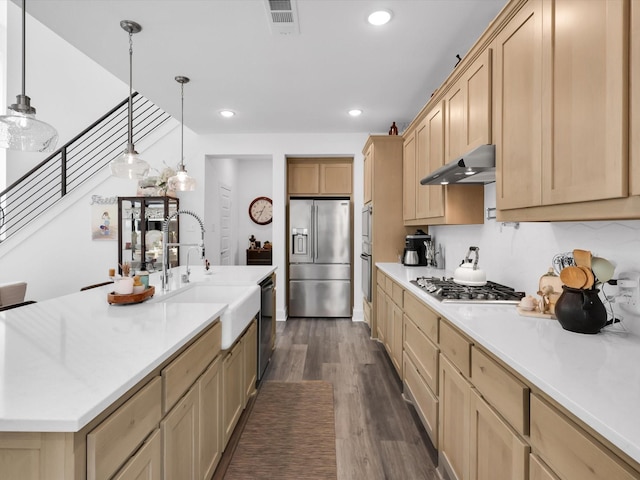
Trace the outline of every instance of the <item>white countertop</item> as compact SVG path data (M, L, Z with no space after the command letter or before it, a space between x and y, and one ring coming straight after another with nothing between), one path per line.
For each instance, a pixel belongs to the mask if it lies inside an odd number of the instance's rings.
M0 313L0 431L76 432L211 324L225 311L226 304L144 302L136 305L108 305L106 297L112 286L106 286L44 301ZM210 275L204 275L204 267L191 267L191 282L216 282L220 284L253 285L262 281L276 269L270 266L212 266ZM156 287L155 298L163 296L158 272L150 276L150 284ZM185 267L177 267L172 280L172 291L183 286L179 278Z
M420 276L442 276L444 271L419 267L406 267L397 263L379 263L375 265L456 326L473 340L507 364L533 385L540 389L636 461L640 461L640 336L622 331L619 326L605 328L597 335L578 334L564 330L556 320L520 316L513 305L490 305L441 303L408 281Z

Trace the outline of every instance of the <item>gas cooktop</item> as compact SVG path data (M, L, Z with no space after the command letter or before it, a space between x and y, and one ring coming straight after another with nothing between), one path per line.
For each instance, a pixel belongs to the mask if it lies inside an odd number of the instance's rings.
M489 281L483 286L467 286L454 283L453 278L423 277L419 277L415 280L409 282L416 285L435 298L444 303L475 303L498 304L518 304L525 295L525 292L517 292L512 288Z

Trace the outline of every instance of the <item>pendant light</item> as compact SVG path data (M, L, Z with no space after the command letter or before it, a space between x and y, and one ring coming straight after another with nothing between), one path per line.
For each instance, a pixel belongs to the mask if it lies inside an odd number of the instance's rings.
M50 125L35 118L36 109L30 105L30 98L25 94L26 78L26 0L23 0L22 5L22 93L17 96L17 103L8 107L7 115L0 116L0 147L14 150L34 152L52 152L56 147L58 136L57 130Z
M188 175L183 163L184 157L183 146L184 148L184 84L189 82L191 80L184 76L176 76L175 80L181 84L181 158L177 174L169 178L168 183L169 190L180 191L194 191L196 186L196 180Z
M133 55L132 40L132 35L141 31L142 27L138 23L128 20L122 20L120 23L121 28L128 32L129 36L129 91L128 114L128 142L123 153L110 163L111 171L114 176L121 178L136 180L143 179L147 174L150 168L149 164L140 157L133 144L133 108L132 104L133 100L132 89L132 59Z

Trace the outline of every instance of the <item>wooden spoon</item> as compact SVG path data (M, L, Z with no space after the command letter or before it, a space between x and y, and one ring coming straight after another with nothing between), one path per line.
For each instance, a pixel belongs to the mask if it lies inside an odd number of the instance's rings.
M590 289L594 286L595 281L595 277L592 270L591 269L584 266L580 266L577 268L580 268L585 273L586 277L586 281L583 287L581 288Z
M573 249L573 255L576 266L584 266L591 270L592 253L589 251L577 249Z
M565 285L569 287L579 289L583 288L587 281L587 277L585 272L579 267L570 266L564 268L560 273L560 278Z

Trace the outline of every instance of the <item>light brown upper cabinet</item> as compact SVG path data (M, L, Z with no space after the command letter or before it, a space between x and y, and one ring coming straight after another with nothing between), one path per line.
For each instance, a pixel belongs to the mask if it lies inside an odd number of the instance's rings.
M445 100L434 105L422 118L418 124L405 135L403 166L403 205L404 221L406 226L419 225L467 224L483 223L484 189L483 185L449 185L445 186L435 185L420 185L420 180L445 163Z
M417 176L416 189L416 218L429 218L444 217L445 212L444 201L444 186L421 186L418 181L436 169L442 166L444 161L444 106L442 102L432 109L418 126L416 132L416 155L417 159L416 166Z
M350 195L352 191L352 160L343 158L327 159L288 158L288 194L293 195Z
M543 2L543 168L542 199L544 204L553 204L624 197L628 195L627 118L627 84L626 35L629 4L623 0L602 0L583 2L556 0Z
M496 192L498 209L518 208L541 204L542 122L541 112L542 106L542 0L530 0L516 15L495 39L495 75L494 79L495 95L494 137L496 145Z
M416 219L416 193L418 186L419 179L416 174L416 128L410 132L406 132L404 135L402 164L403 172L403 217L405 224L410 224L411 221Z
M640 214L639 203L625 200L629 196L628 115L628 23L630 4L629 0L592 0L585 2L569 0L529 0L493 42L496 54L494 82L494 133L497 149L497 196L498 218L502 220L568 220L636 217Z
M630 78L630 165L630 194L636 196L640 195L640 4L637 2L632 2L630 15L631 21L630 43L631 47Z
M492 50L488 47L480 54L466 70L459 80L450 88L445 96L446 123L445 132L445 155L446 161L451 161L461 156L478 146L491 143L491 96L492 78L491 73Z
M363 165L364 174L363 195L363 203L366 204L372 201L372 176L373 172L372 168L373 156L373 145L370 145L366 150L364 154Z

